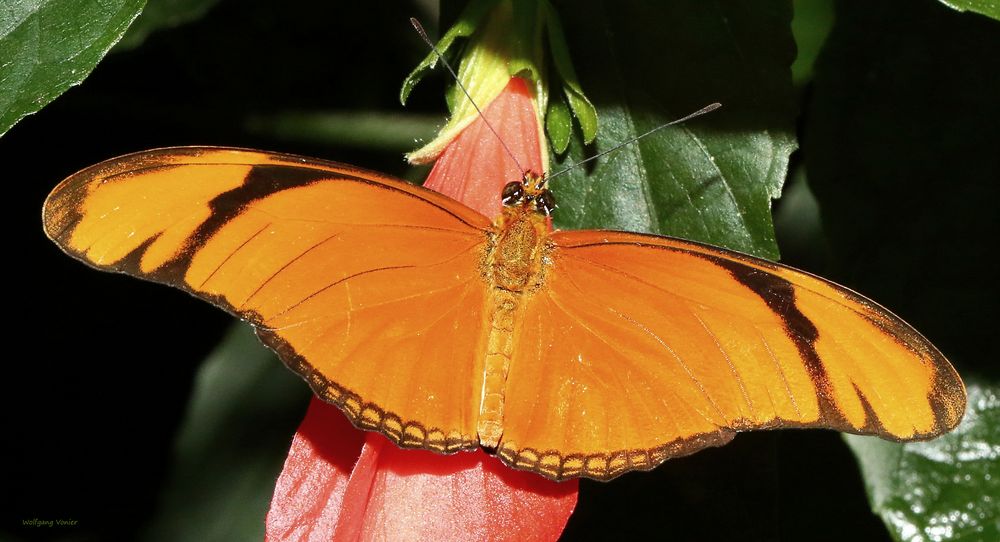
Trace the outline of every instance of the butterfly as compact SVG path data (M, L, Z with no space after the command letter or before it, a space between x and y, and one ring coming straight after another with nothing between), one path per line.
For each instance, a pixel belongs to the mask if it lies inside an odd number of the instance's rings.
M544 177L529 174L502 189L503 212L495 221L443 195L376 172L312 158L236 148L182 147L145 151L105 161L66 178L46 199L43 214L45 233L68 254L98 269L121 272L180 288L249 322L263 341L324 400L338 406L357 428L381 433L400 446L450 453L482 447L510 466L557 480L582 476L605 481L632 470L649 470L666 460L730 441L739 430L820 426L901 441L934 437L955 427L965 411L966 391L955 369L929 341L891 312L857 293L806 272L722 248L669 237L605 230L550 231L547 220L555 204Z

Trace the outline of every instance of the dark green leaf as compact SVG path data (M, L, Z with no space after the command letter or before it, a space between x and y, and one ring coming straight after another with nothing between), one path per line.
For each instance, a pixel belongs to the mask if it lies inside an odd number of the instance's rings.
M796 109L789 71L796 51L790 32L791 13L790 4L744 2L717 4L691 0L678 2L620 2L613 5L594 1L555 4L568 32L567 41L578 66L581 84L596 107L601 121L596 143L586 154L599 152L718 100L724 108L684 125L668 128L598 160L596 165L578 168L552 181L561 209L555 214L560 228L603 227L668 234L716 244L771 258L778 257L770 214L771 200L779 195L786 173L789 155L796 147L793 124ZM584 155L577 140L563 164L580 160Z
M131 26L123 38L115 47L116 51L132 49L142 44L150 34L160 29L171 28L200 19L211 8L220 0L148 0L141 14Z
M873 510L880 515L896 539L900 541L941 540L1000 540L1000 387L973 381L967 383L969 401L965 418L953 432L932 441L899 444L868 437L846 435L845 439L858 458Z
M308 387L259 342L246 325L239 323L199 370L187 412L176 441L173 469L165 487L159 508L148 529L146 540L263 540L264 520L276 480L281 470L293 433L305 410L309 395Z
M959 11L970 11L988 16L994 19L1000 20L1000 3L995 0L941 0L941 2L950 7Z
M144 0L81 0L73 1L51 0L12 0L0 8L0 109L0 136L22 118L39 110L70 87L79 84L122 36L127 28L143 8Z

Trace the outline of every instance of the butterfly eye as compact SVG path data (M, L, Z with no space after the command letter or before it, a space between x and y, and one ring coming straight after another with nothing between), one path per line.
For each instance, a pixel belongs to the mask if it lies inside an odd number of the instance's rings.
M507 206L514 205L521 203L525 195L524 189L522 183L517 181L506 184L502 191L501 195L502 203Z
M555 199L549 190L543 190L535 199L536 210L540 213L548 217L556 207Z

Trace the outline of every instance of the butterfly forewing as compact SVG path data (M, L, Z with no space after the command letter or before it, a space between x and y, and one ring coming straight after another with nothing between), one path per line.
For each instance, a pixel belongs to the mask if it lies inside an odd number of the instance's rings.
M340 406L358 426L383 432L401 445L449 451L476 446L475 427L481 381L482 315L487 290L478 270L491 223L483 216L450 199L379 174L329 162L236 149L184 148L152 151L111 160L70 177L55 190L46 203L44 217L47 233L67 252L92 265L177 286L251 321L264 341L276 349L287 364L309 381L318 395Z

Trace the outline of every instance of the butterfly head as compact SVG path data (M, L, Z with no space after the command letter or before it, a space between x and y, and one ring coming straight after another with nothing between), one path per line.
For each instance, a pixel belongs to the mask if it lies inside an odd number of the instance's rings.
M508 183L503 189L501 195L502 203L506 208L521 207L545 216L550 216L556 206L554 197L547 187L547 177L529 172L524 175L522 180Z

